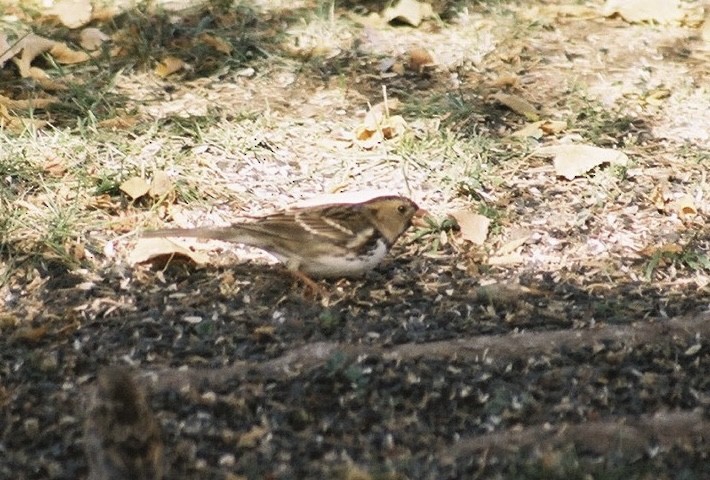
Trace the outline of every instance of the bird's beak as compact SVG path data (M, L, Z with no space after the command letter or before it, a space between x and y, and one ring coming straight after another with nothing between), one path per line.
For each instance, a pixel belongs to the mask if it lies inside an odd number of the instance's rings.
M423 227L428 226L424 218L430 214L425 209L419 208L415 213L412 219L412 225L416 227Z

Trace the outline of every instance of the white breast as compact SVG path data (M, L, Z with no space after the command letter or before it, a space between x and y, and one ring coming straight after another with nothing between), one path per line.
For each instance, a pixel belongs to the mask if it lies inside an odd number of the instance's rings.
M361 257L354 256L355 254L343 256L322 256L303 261L300 267L304 273L318 277L348 277L361 275L365 272L374 268L383 260L388 250L386 243L383 239L378 239L375 248L369 251L369 255Z

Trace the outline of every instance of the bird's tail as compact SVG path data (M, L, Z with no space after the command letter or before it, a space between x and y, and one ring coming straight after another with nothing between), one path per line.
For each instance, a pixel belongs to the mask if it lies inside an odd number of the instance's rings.
M258 234L261 232L254 232L249 228L236 225L221 227L179 228L155 230L143 232L142 236L145 238L187 237L238 243L260 247L265 243L263 234Z

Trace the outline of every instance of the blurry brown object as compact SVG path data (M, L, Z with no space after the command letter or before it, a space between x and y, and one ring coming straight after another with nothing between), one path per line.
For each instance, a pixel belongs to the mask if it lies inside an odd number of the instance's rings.
M104 369L99 373L96 386L90 397L84 429L84 442L89 465L89 480L160 480L163 476L163 446L159 425L145 398L145 394L128 368L112 367Z

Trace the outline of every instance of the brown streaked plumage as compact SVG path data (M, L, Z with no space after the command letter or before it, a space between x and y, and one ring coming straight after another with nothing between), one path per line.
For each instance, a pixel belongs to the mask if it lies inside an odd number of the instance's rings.
M408 198L397 196L383 196L359 203L342 203L288 210L259 218L252 222L238 223L225 227L181 229L168 229L145 232L144 237L192 237L240 243L260 248L272 254L287 265L289 269L317 277L346 277L360 275L380 263L389 249L411 224L412 218L420 212L416 204Z

